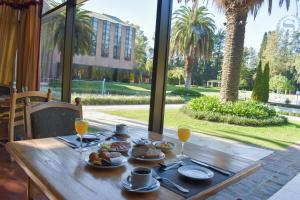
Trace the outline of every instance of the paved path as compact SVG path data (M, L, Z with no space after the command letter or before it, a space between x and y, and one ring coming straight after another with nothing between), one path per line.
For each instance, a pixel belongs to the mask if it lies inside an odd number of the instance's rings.
M238 199L249 200L267 200L272 196L297 175L300 171L300 143L295 145L290 146L287 150L283 151L277 151L261 160L262 164L263 164L262 168L252 175L249 176L237 183L223 190L217 194L209 198L209 200L234 200ZM299 197L294 193L290 192L285 194L286 196L283 200L295 199L295 197ZM296 186L299 194L299 183Z
M272 196L269 200L286 200L288 196L289 198L287 199L292 200L299 200L300 198L300 192L299 188L300 184L300 173L295 177L282 188Z

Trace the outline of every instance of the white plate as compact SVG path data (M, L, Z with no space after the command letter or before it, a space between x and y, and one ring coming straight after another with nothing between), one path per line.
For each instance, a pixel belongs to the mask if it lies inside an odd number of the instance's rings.
M111 169L121 167L125 165L127 163L128 159L126 157L122 156L117 158L112 158L111 160L113 164L115 161L115 165L107 166L96 165L89 161L89 159L88 157L85 161L87 165L95 168L104 169Z
M165 154L162 152L161 151L160 157L154 158L150 158L136 157L132 156L132 153L131 152L127 153L129 154L130 158L132 158L136 160L143 161L160 161L165 159Z
M165 141L156 141L152 143L154 144L153 145L158 149L160 149L164 152L169 152L173 150L174 150L174 149L176 145L174 143ZM171 145L171 147L169 148L165 148L158 146L163 143L166 143Z
M136 191L132 191L133 189L132 190L131 185L128 181L126 177L126 179L122 181L122 185L126 190L130 192L141 193L146 193L153 192L159 189L160 187L160 182L156 180L156 179L152 177L151 184L151 186L148 186L152 188L150 189L145 189Z
M109 152L114 152L127 153L131 147L131 144L130 147L127 149L123 151L116 150L110 149ZM103 144L111 144L115 142L106 142L104 143L99 143L98 145L99 149L101 149Z
M184 176L192 179L203 180L210 179L214 176L214 172L206 168L200 166L192 165L187 165L179 168L178 169L179 174L183 175Z

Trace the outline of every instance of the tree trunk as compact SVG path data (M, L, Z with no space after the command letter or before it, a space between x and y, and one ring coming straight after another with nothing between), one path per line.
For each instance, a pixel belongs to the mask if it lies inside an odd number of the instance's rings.
M238 93L240 76L240 72L243 54L245 34L245 30L248 10L244 8L240 5L234 5L227 9L225 14L227 19L226 30L226 35L224 51L224 58L222 68L221 96L222 102L232 101L236 101L238 98Z
M185 88L189 89L190 88L191 88L192 71L193 59L193 57L191 56L187 56L185 63Z

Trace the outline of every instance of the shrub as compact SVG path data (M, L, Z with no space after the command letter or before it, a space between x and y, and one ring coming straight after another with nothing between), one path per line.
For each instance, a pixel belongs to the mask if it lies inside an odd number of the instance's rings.
M288 123L285 117L278 116L275 110L267 105L263 104L253 101L244 101L221 103L218 97L204 96L199 98L193 99L184 107L182 111L192 117L197 119L218 122L225 122L231 124L243 125L248 126L258 126L275 125Z
M172 93L169 93L173 95L184 96L195 97L199 97L203 95L199 92L191 89L181 88L177 88L179 89L176 89L170 92Z
M225 115L223 114L210 111L196 111L192 110L187 106L185 106L180 110L191 117L196 119L209 121L216 122L221 122L225 123L238 125L243 126L263 126L280 125L287 124L287 118L286 118L282 116L274 116L270 118L266 119L259 119L243 117L236 116L230 115Z
M84 95L72 94L73 99L76 97L80 97L83 105L125 105L144 104L150 104L150 96L132 96L112 95L106 95L106 96L87 94ZM166 103L169 104L179 104L184 102L184 99L178 96L167 96L166 99Z
M218 97L204 96L199 98L193 99L188 103L188 107L193 110L198 111L203 111L214 112L227 115L231 115L250 118L260 119L264 119L276 116L276 110L264 104L258 103L254 101L240 101L233 103L234 102L221 103L221 102Z

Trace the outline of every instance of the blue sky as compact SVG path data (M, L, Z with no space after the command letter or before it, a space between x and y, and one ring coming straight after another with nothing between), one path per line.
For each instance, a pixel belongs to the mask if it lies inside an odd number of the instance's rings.
M149 44L153 47L153 41L152 39L154 35L155 27L156 10L157 0L90 0L86 2L83 8L96 12L109 14L117 17L124 21L128 20L133 23L139 25L145 33L149 40ZM288 12L285 7L279 8L277 0L273 0L273 8L271 16L268 13L267 8L267 4L264 4L260 10L255 20L254 20L253 16L249 15L246 30L245 46L249 47L253 47L258 51L264 32L276 29L278 22L284 17L288 15L295 15L297 10L294 1L292 1L291 6ZM211 12L218 28L225 28L223 24L226 20L223 13L217 9L214 5L210 4L207 5L209 12ZM174 0L173 10L178 9L183 3L179 4Z

